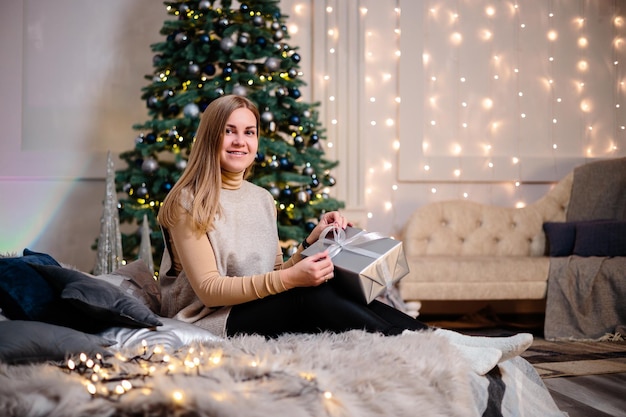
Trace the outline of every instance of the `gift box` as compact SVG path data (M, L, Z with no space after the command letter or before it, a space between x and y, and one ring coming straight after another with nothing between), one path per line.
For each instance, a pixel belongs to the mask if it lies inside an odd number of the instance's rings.
M334 265L334 277L330 282L349 294L353 299L368 304L394 285L409 272L408 264L403 249L402 242L379 234L348 226L345 230L329 227L323 231L319 239L313 244L302 252L302 256L306 257L328 249Z

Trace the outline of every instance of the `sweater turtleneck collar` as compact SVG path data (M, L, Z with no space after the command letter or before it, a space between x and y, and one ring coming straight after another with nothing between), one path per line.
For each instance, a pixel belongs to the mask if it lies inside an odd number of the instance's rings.
M244 171L235 173L222 170L221 173L222 185L222 189L235 190L240 188L244 180Z

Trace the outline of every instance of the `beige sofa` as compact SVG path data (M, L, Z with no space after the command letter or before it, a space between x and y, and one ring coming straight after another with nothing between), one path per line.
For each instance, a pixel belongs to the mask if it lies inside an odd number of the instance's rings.
M574 173L570 173L539 200L523 208L511 208L480 204L464 200L436 202L418 208L412 215L405 226L402 238L410 272L399 283L400 295L404 301L455 300L545 300L550 263L546 248L546 239L542 227L544 222L565 222Z

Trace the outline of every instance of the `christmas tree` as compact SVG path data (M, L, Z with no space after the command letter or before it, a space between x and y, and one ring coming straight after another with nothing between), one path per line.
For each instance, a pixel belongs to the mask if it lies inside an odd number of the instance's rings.
M330 171L338 162L325 159L321 140L325 140L324 130L318 119L317 104L302 101L300 88L305 85L299 65L301 57L287 42L289 35L277 0L248 0L233 8L230 0L181 0L164 2L169 17L160 30L166 40L152 45L154 73L146 76L150 83L141 90L151 120L133 126L138 132L133 149L120 155L128 166L116 172L116 187L122 196L119 200L119 222L137 230L122 234L122 246L125 259L136 259L139 251L144 216L148 219L154 264L158 266L163 250L162 235L156 219L160 205L185 168L188 155L193 142L200 115L212 100L226 94L245 95L258 106L261 116L258 153L250 181L269 190L276 202L279 236L285 257L291 255L300 241L307 236L323 213L343 207L342 203L328 195L327 188L335 183Z

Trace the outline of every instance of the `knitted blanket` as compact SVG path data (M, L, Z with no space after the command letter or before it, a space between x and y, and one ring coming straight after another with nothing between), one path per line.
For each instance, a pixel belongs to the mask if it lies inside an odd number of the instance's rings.
M584 256L572 255L568 257L550 258L544 334L546 339L600 339L608 333L623 333L626 329L626 305L623 300L626 299L626 257ZM593 162L577 167L574 172L571 196L566 216L567 222L575 222L604 219L626 220L626 158L620 158Z

